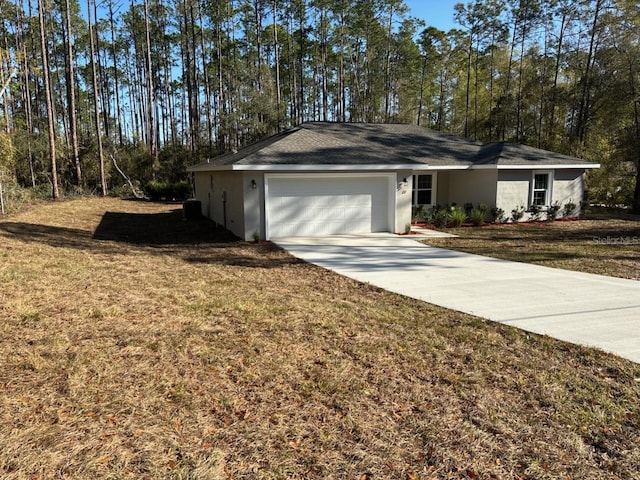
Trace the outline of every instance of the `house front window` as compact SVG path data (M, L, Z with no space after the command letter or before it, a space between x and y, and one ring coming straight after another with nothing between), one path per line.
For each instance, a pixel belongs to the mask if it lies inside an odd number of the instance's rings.
M532 182L531 203L532 205L541 206L548 206L551 202L551 172L545 172L543 173L534 173Z
M413 176L413 206L431 205L433 204L434 196L434 189L433 174L420 174Z

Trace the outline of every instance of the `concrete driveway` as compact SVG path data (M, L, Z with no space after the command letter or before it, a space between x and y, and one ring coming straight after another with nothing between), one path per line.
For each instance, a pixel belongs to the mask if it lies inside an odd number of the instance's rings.
M301 259L363 282L414 298L573 343L597 347L633 361L640 363L640 282L501 260L426 246L410 238L387 234L352 235L276 239L275 243Z

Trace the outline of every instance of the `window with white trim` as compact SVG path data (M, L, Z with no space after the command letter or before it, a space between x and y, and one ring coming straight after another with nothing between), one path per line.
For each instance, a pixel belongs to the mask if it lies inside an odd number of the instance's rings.
M548 206L551 202L551 187L552 177L551 172L544 172L538 173L534 172L532 181L531 198L531 205L540 206Z
M420 174L413 176L413 197L412 202L414 206L431 205L433 204L434 189L433 174Z

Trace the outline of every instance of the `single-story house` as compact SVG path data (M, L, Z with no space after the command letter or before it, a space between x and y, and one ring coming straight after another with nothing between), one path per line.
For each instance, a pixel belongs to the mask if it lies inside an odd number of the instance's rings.
M201 200L202 214L245 240L256 238L269 239L281 237L376 232L403 232L412 218L412 208L418 206L479 204L503 209L508 217L513 208L572 203L579 205L583 198L585 170L600 166L579 159L526 146L501 142L483 143L444 134L422 127L406 125L313 122L279 133L240 150L225 154L190 168L196 199Z

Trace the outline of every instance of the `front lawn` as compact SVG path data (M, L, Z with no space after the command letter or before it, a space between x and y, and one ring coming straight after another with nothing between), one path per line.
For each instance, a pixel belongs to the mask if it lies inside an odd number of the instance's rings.
M560 478L637 479L640 456L640 366L598 351L556 341L389 293L301 262L270 244L253 244L236 240L207 222L183 222L179 206L105 199L82 199L44 205L0 221L0 477L4 479L94 478L179 479L477 479L556 479Z
M640 280L640 217L628 214L585 220L489 225L478 228L466 227L446 230L459 238L433 239L426 241L429 245L514 261L533 263L546 266L619 277Z

